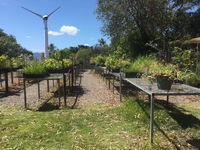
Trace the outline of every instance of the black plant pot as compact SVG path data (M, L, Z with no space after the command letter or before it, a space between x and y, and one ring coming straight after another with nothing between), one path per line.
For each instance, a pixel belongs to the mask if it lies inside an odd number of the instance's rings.
M49 73L53 73L51 74L56 73L67 73L69 71L70 67L69 68L59 69L47 69L48 74Z
M139 72L122 72L122 77L127 78L137 78L141 77L141 74L143 73Z
M111 69L111 72L114 73L119 73L120 71L120 69L118 68L116 69Z
M23 73L23 77L26 78L43 78L49 75L48 73L40 74L29 74Z
M173 82L170 78L169 80L169 77L165 76L157 76L156 80L157 78L157 85L158 89L163 90L170 90Z

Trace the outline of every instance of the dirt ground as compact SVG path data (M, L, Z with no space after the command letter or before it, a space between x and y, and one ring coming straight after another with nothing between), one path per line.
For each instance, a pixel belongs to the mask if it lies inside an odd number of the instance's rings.
M112 103L116 104L120 102L119 99L119 95L117 91L113 93L111 89L112 89L112 85L110 90L108 89L108 85L106 85L106 81L101 77L90 70L84 70L77 79L76 84L72 90L67 89L68 92L67 97L67 105L71 107L82 107L85 105L91 105L101 103ZM43 103L48 100L52 95L53 97L53 93L56 89L56 82L54 88L53 87L53 83L54 82L50 81L50 91L52 92L47 92L47 81L41 81L40 83L40 87L41 99L38 99L38 91L37 84L32 83L28 84L27 91L27 102L29 106L37 106ZM0 105L5 105L9 106L18 105L23 106L24 104L24 95L22 83L22 81L20 85L17 85L18 81L15 77L14 83L12 86L10 82L10 92L6 95L3 91L2 93L3 87L0 87ZM197 105L200 109L200 96L170 96L169 100L171 103L175 103L182 104L189 103L193 105ZM139 92L138 97L141 99L147 100L148 96L142 92ZM155 97L158 99L166 101L166 96L158 96L160 97ZM62 105L63 103L63 98L62 96L61 103ZM118 86L119 83L114 84Z

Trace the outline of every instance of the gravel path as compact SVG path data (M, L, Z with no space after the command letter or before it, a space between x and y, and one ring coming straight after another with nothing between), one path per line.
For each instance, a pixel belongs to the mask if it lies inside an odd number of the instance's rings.
M81 86L84 92L84 94L80 96L79 96L78 100L79 102L79 106L82 106L87 104L91 105L92 104L109 103L118 103L119 101L119 96L116 91L114 95L111 90L108 89L108 87L103 80L99 76L95 74L90 70L86 70L82 75Z

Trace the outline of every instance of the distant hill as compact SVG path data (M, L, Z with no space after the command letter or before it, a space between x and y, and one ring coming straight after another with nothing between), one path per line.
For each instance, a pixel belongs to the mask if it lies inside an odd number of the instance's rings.
M41 53L35 52L37 53L33 53L33 59L36 60L41 60Z

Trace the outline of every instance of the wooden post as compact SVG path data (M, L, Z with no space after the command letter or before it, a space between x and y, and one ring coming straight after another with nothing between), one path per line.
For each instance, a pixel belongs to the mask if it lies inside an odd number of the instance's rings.
M153 141L153 135L154 133L153 128L154 114L154 94L152 94L151 97L150 110L150 142L152 145Z
M27 108L27 104L26 93L26 81L27 80L23 79L23 83L24 91L24 104L25 108Z

